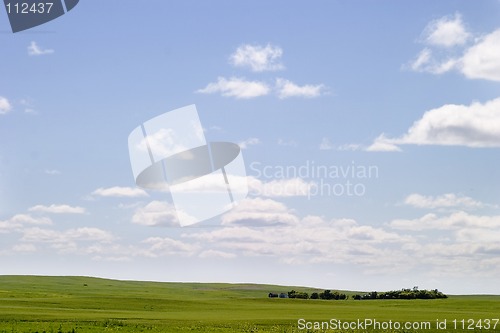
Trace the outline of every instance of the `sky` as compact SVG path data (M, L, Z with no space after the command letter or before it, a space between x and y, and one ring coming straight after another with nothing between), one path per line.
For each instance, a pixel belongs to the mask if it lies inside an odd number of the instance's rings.
M75 275L154 281L244 282L359 290L391 290L416 286L452 294L487 293L500 295L500 170L500 2L496 0L427 2L415 1L158 1L86 0L58 19L22 32L12 33L4 7L0 13L0 274ZM180 227L171 193L137 187L129 158L128 136L135 128L158 115L195 103L207 142L225 141L239 144L245 165L249 195L231 210L195 225Z

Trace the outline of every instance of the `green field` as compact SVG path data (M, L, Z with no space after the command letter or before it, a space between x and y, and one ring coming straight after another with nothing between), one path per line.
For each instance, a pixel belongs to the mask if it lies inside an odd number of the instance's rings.
M317 330L299 329L298 320L302 318L313 325L315 321L327 321L334 319L349 321L376 319L379 323L391 321L417 323L430 321L432 329L390 330L374 330L382 332L460 332L465 331L500 332L500 322L493 331L494 321L490 321L490 330L484 328L485 320L500 318L500 296L451 296L447 299L429 300L333 300L267 299L268 292L286 292L292 289L309 292L318 291L310 288L244 284L169 283L122 281L82 277L0 276L0 332L52 332L56 333L79 332L332 332L336 330ZM447 320L447 330L436 330L436 319ZM337 330L353 332L374 331L373 326L362 329ZM462 329L462 319L466 328L474 320L474 330ZM458 320L456 329L453 320Z

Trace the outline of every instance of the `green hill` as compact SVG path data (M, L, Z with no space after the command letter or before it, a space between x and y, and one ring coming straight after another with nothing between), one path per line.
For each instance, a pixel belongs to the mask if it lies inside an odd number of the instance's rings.
M0 276L0 332L14 333L19 332L172 332L306 332L298 329L298 320L302 318L307 321L328 321L332 319L347 321L370 318L382 321L428 321L435 325L436 320L458 320L467 319L481 320L498 318L500 313L500 296L453 296L447 299L431 300L376 300L358 301L350 300L340 301L285 299L268 299L268 292L286 292L293 289L310 293L318 290L313 288L249 284L202 283L172 283L123 281L85 277L4 276ZM355 292L340 291L349 295ZM500 323L495 331L500 331Z

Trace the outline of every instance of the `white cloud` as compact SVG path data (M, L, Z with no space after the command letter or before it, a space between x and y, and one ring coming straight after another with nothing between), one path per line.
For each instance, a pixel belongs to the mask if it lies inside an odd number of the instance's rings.
M380 136L376 138L372 144L366 148L366 151L377 152L398 152L402 150L398 147L398 146L391 142L391 139L389 139L383 134L380 135Z
M462 20L461 15L457 13L452 17L447 16L431 22L424 30L425 38L425 42L432 45L444 47L450 47L465 44L471 36L471 35L466 29Z
M92 195L96 196L107 197L145 197L149 195L143 190L139 188L124 187L114 186L116 187L103 188L99 188L92 192Z
M386 274L392 272L410 271L424 265L428 268L428 275L437 274L453 276L458 271L453 269L454 265L472 265L470 272L480 268L481 274L498 272L498 266L493 266L500 250L498 243L500 220L499 216L475 216L463 212L459 212L441 218L434 214L429 214L415 220L395 220L385 227L362 225L351 219L340 219L328 221L318 216L307 216L290 225L268 225L264 228L253 227L231 226L209 231L197 230L183 234L184 238L198 241L203 248L202 253L206 251L218 251L236 256L276 258L286 264L321 264L326 263L347 264L355 264L367 274ZM422 234L418 231L437 230L441 231ZM406 235L411 231L415 236ZM280 211L287 211L282 206ZM462 275L464 270L458 270Z
M410 68L415 71L420 71L427 65L428 65L431 60L432 51L428 48L424 48L411 63Z
M58 249L67 249L76 247L76 241L87 241L94 242L92 241L107 243L111 242L116 239L112 234L102 229L90 227L84 227L62 231L44 229L37 227L23 229L23 236L20 240L27 242L42 242L52 244Z
M205 88L197 90L198 93L211 94L216 93L220 93L224 96L229 97L234 97L238 99L248 99L266 95L269 94L270 90L269 86L265 83L260 81L248 81L243 78L232 77L228 79L222 77L218 77L217 82L209 83Z
M407 230L412 230L416 231L421 230L447 230L469 228L477 228L496 229L500 228L500 216L480 216L472 215L462 211L443 217L440 217L435 214L427 214L419 218L410 220L406 219L397 219L390 222L389 226L394 229Z
M426 145L441 145L475 147L500 147L500 97L483 103L474 102L469 105L464 105L448 104L435 109L428 111L408 129L407 133L398 138L388 138L383 135L379 136L368 149L371 151L398 151L397 145L409 144Z
M147 226L178 226L180 225L175 207L167 202L156 201L152 201L145 206L137 209L136 210L132 218L132 223Z
M385 227L362 225L351 219L343 219L328 221L318 216L307 216L290 225L267 225L263 228L235 226L229 226L211 231L197 230L182 235L185 238L201 242L203 257L217 257L218 251L234 256L257 257L273 257L287 264L322 264L326 263L345 264L355 264L367 274L386 274L392 272L410 271L424 265L428 268L427 274L439 274L453 277L457 270L453 270L453 266L467 264L472 265L470 272L480 268L481 274L498 272L498 266L493 265L499 261L492 261L500 251L498 244L500 216L476 216L460 212L441 218L431 213L415 220L394 220L387 226L398 232L389 230ZM440 233L426 233L425 237L418 232L439 229ZM413 232L415 236L402 235L398 231ZM278 211L287 211L286 206L281 206ZM274 209L265 208L262 204L262 209L268 212ZM216 251L209 255L204 251ZM448 233L444 239L442 233Z
M194 239L211 243L228 244L246 242L263 242L267 239L266 235L258 230L247 227L239 226L228 226L221 229L217 229L212 231L206 232L199 232L184 234L183 237L190 239ZM230 248L226 247L229 251L234 250Z
M28 214L17 214L6 220L0 222L0 234L10 233L14 231L22 231L26 227L33 225L51 225L53 221L49 218L45 217L34 217Z
M466 51L461 61L461 70L466 77L473 79L483 79L495 81L500 81L500 28L482 38L473 46Z
M6 114L11 111L12 107L8 99L4 97L0 96L0 115Z
M233 224L262 226L263 225L292 225L298 223L298 218L282 203L269 199L254 198L254 199L247 198L243 200L234 208L221 217L221 221L223 225L229 225Z
M143 241L142 243L150 246L145 254L151 257L165 256L176 255L192 255L197 250L197 246L167 237L163 238L157 237L152 237Z
M8 222L13 225L27 225L25 224L32 225L51 225L52 223L51 219L46 217L34 217L30 215L26 214L16 214L7 221Z
M471 44L472 37L470 33L466 31L460 15L456 14L453 18L445 17L430 23L424 31L424 42L431 47L426 47L407 65L402 66L418 72L427 72L433 74L442 74L454 70L458 71L468 78L473 79L482 79L500 82L500 28L479 38L474 39ZM434 52L431 46L444 47Z
M240 148L242 149L246 149L251 145L256 145L261 143L260 139L256 138L250 138L248 139L243 141L239 143Z
M63 232L64 236L70 239L74 239L91 241L110 242L116 238L113 235L107 231L98 228L88 227L80 227L82 228L72 229Z
M457 241L471 243L482 244L482 250L490 251L494 249L496 253L500 253L500 247L498 241L500 238L500 230L483 229L477 228L460 228L456 233ZM496 225L500 226L500 223ZM491 245L497 245L493 247Z
M408 205L419 208L433 209L438 208L451 208L455 207L476 208L480 208L485 206L484 204L469 197L463 196L459 196L455 194L451 193L444 194L439 196L425 196L420 194L414 193L407 196L404 202Z
M326 262L362 264L366 266L386 266L385 261L389 261L393 264L395 255L387 253L386 247L404 243L408 241L408 237L402 237L395 233L386 231L380 228L358 225L355 221L346 219L327 221L317 216L307 216L301 220L297 218L292 225L268 225L264 228L242 227L231 226L216 230L197 232L183 236L192 239L207 242L211 249L235 254L240 253L245 256L273 256L286 263L322 263ZM286 208L280 207L279 211L286 211ZM402 253L396 253L398 258L402 257ZM392 260L385 260L388 255Z
M230 63L235 66L242 67L249 67L253 72L271 71L285 68L279 61L283 52L281 48L268 44L267 46L251 45L247 44L239 47L230 57ZM271 93L271 88L267 83L260 81L249 81L244 78L236 77L227 78L219 76L216 82L211 82L206 87L195 91L198 93L210 94L219 93L223 96L234 97L240 99L247 99L267 95ZM274 90L279 99L283 99L291 97L298 97L313 98L322 95L325 91L326 87L322 84L313 85L311 84L300 86L289 80L281 78L276 78Z
M34 212L50 213L59 214L84 214L85 212L85 208L77 206L61 205L60 205L53 204L49 206L41 205L37 205L30 208L29 207L29 211Z
M324 137L323 137L321 142L319 146L319 149L322 150L330 150L334 148L333 145L328 138Z
M206 250L200 253L199 256L201 258L218 258L229 259L234 258L237 256L233 253L215 250L209 249L211 250Z
M230 57L230 63L235 66L240 67L246 67L255 72L270 71L274 71L284 69L283 65L280 60L284 51L279 47L268 44L264 47L259 45L251 45L247 44L239 47L237 49Z
M8 221L0 221L0 234L10 233L13 230L20 227L22 226L19 224L15 224L11 223Z
M276 89L278 93L278 97L281 99L292 97L299 97L312 98L320 96L324 92L325 88L324 84L312 85L306 85L300 86L286 79L278 78L276 81Z
M439 61L433 58L433 54L431 50L426 48L420 52L414 60L410 62L409 66L413 71L422 72L426 72L434 74L442 74L460 66L460 59L456 58L449 58L445 60L441 60Z
M28 47L28 53L30 56L34 56L45 55L54 53L54 50L52 49L44 49L39 46L35 41L32 41L30 45Z

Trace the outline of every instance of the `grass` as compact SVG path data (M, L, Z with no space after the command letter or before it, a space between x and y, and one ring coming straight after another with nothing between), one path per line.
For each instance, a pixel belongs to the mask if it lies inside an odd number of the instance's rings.
M372 300L356 301L352 300L338 301L287 299L267 299L268 292L285 292L293 289L310 293L317 290L308 288L245 284L168 283L123 281L81 277L0 276L0 333L43 332L47 333L100 332L304 332L308 330L298 330L297 320L303 318L309 321L326 321L334 318L344 321L353 321L368 318L383 321L415 322L430 321L435 329L436 319L448 321L448 330L457 332L462 330L452 329L451 320L500 318L500 296L452 296L448 299L430 300ZM332 330L310 330L309 332L332 332ZM495 331L500 333L500 323ZM349 294L353 292L340 291Z

